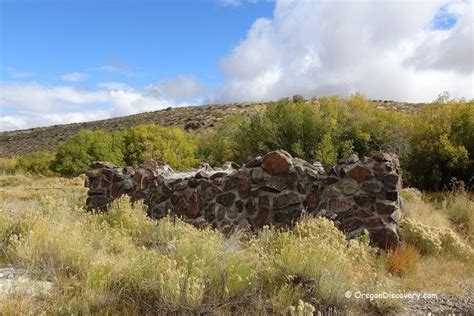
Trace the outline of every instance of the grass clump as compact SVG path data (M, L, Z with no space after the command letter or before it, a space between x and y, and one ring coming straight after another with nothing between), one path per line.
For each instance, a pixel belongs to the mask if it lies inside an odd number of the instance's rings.
M416 247L412 245L402 245L389 253L387 257L386 263L388 272L398 275L402 275L407 273L413 271L416 266L420 260L420 255Z

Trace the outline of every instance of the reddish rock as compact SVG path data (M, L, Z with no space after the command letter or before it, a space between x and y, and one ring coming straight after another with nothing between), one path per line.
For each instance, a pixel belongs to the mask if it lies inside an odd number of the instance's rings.
M254 220L256 224L258 227L262 227L269 224L269 218L270 208L269 199L267 196L259 197L258 210L257 214Z
M350 232L355 230L363 225L363 221L361 219L355 218L348 218L343 221L340 226L343 231L346 232Z
M191 218L196 218L200 216L201 214L201 209L200 198L197 192L194 192L189 201L186 214Z
M383 249L391 249L395 248L399 246L400 242L399 238L395 231L389 228L380 228L378 229L369 229L369 235L371 240L371 244L377 247L379 247Z
M250 191L251 187L250 186L246 181L239 186L238 191L240 198L246 198L250 196Z
M206 201L210 201L214 199L216 195L222 192L220 189L214 186L209 186L209 187L205 189L205 192L204 197Z
M357 195L353 197L355 198L354 199L357 204L361 206L368 206L373 203L374 203L376 199L375 196L369 195Z
M383 176L383 180L384 182L387 186L388 187L392 189L395 189L397 185L399 180L399 176L396 174L387 174Z
M216 202L220 204L228 207L232 205L235 199L235 194L231 192L227 192L218 196L217 195Z
M397 209L395 205L388 203L381 202L377 202L376 205L377 214L378 213L384 215L389 215L393 213Z
M320 200L320 196L315 192L313 191L307 195L305 200L304 202L304 206L310 210L316 209L319 204Z
M234 188L238 185L239 182L238 181L235 177L229 177L228 179L224 181L224 185L223 187L224 191L226 191L230 190Z
M262 166L264 170L268 173L272 175L278 175L283 174L288 172L291 162L288 157L283 154L279 152L275 151L276 152L271 152L264 156L262 163Z
M356 165L356 166L349 170L347 174L357 181L359 183L361 183L373 177L374 176L372 172L369 168L360 165Z
M217 219L218 221L222 221L225 217L225 208L222 206L218 206L217 213Z
M267 191L274 192L280 192L286 188L286 183L285 179L274 177L265 177L263 181L263 185L262 189Z
M287 184L290 189L292 189L294 188L296 183L298 179L298 175L295 171L291 171L288 175L287 180Z
M364 221L367 228L373 228L385 225L382 219L377 217L373 217L371 218L366 218Z
M291 205L299 204L301 202L300 199L299 195L293 192L289 192L291 193L281 195L274 198L273 207L275 209L281 209Z
M340 200L331 201L330 204L330 210L334 211L337 213L349 211L354 205L352 199L342 199Z

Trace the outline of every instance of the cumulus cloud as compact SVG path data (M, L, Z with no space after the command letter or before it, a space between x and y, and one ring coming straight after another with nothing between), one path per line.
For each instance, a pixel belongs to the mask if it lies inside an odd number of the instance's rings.
M473 97L472 82L472 50L473 40L471 3L457 2L451 5L457 9L458 22L450 30L437 30L432 27L433 19L445 3L434 1L373 1L277 1L272 19L261 18L255 21L244 40L219 62L227 80L217 93L217 100L222 101L274 99L298 93L309 96L335 94L346 95L360 90L370 98L413 101L432 101L440 92L447 90L455 97Z
M81 89L69 86L48 86L35 83L2 82L2 88L0 92L0 107L3 111L0 115L0 131L29 128L33 127L103 119L107 118L163 109L171 106L174 107L188 105L193 103L181 102L151 95L144 90L137 90L120 83L107 83L100 85L100 89Z
M155 85L152 85L147 88L147 92L151 95L156 97L169 99L180 100L191 100L203 98L209 94L209 90L202 84L196 76L192 75L182 75L177 78L167 79L162 81Z
M86 80L88 76L86 74L78 72L73 72L69 73L66 73L59 76L60 79L64 81L75 82L79 82L84 81Z

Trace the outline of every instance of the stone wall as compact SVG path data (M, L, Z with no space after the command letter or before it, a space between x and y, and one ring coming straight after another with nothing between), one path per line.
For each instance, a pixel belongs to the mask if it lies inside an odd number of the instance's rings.
M111 201L124 194L128 194L134 200L143 200L146 205L149 216L159 219L163 217L169 212L198 227L210 226L228 235L237 229L247 227L255 231L267 224L277 227L290 227L304 213L329 217L350 238L355 236L365 229L369 231L373 244L383 248L389 248L399 244L398 225L401 216L400 181L399 160L385 153L371 158L364 157L359 159L355 154L344 160L327 172L323 168L320 163L311 164L298 158L294 158L284 151L275 151L249 161L243 167L233 163L227 163L221 168L212 168L208 165L203 165L200 169L187 173L175 173L166 165L161 165L153 161L147 161L138 168L119 168L103 162L95 162L87 175L86 186L89 187L87 203L88 209L106 210Z

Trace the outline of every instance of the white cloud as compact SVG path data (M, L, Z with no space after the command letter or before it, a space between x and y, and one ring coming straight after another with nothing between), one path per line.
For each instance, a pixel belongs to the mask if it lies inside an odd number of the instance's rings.
M23 71L13 68L14 67L5 66L1 65L3 66L0 66L0 70L4 71L6 73L11 77L16 79L21 78L25 78L34 76L35 74L31 72Z
M208 95L209 91L199 80L196 76L192 75L182 75L177 78L164 80L155 85L152 85L147 88L147 92L151 95L156 97L177 100L192 100L198 98L202 98Z
M472 3L457 2L451 5L460 19L453 29L445 31L432 30L432 21L438 11L445 3L437 1L277 1L272 19L261 18L254 22L245 39L219 62L227 80L216 94L217 101L275 99L300 93L307 96L335 94L346 95L360 90L370 98L412 101L431 101L441 92L447 90L455 97L474 97L472 64L473 34Z
M0 93L0 107L5 114L0 114L0 131L29 128L33 127L103 119L107 118L163 109L171 106L173 107L196 104L191 102L180 102L162 97L154 96L143 90L136 90L122 84L114 83L105 83L100 85L100 89L93 90L87 89L80 89L69 86L48 86L35 83L2 82Z
M115 82L101 82L97 84L97 87L104 89L111 90L131 90L132 88L126 84L125 83Z
M60 79L64 81L75 82L85 81L86 80L88 76L86 74L78 72L72 72L70 73L66 73L59 76Z

